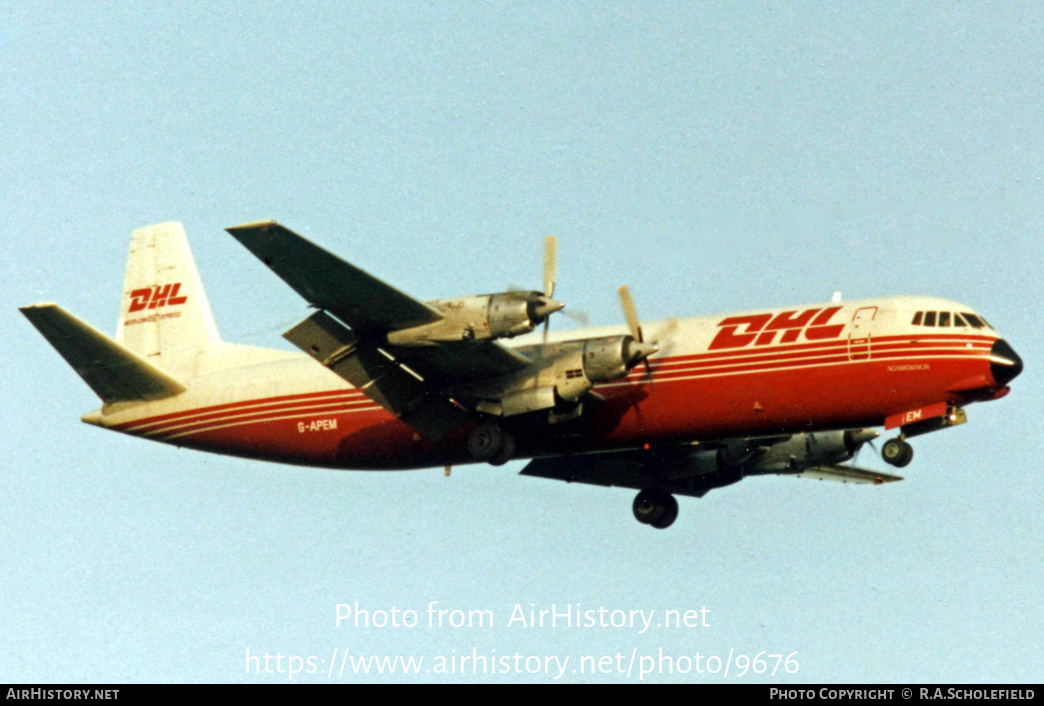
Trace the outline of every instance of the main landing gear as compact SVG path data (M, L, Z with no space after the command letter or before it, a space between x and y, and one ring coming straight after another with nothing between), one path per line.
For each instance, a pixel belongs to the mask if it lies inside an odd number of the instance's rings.
M664 529L670 526L677 519L679 508L677 501L669 492L655 488L650 488L641 491L634 500L633 511L637 520L644 524L648 524L657 529Z
M896 437L886 442L882 448L881 455L884 461L889 464L901 468L906 466L912 461L913 455L913 450L910 444L901 437Z
M478 461L484 461L496 466L503 465L514 456L516 449L515 441L512 435L506 432L498 425L490 421L479 425L471 432L468 442L468 449L474 459Z

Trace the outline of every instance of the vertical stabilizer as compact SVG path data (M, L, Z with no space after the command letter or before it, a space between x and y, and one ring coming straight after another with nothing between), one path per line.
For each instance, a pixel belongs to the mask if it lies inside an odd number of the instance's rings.
M116 340L129 350L162 369L175 372L193 372L198 353L221 342L181 223L170 222L137 229L132 234Z

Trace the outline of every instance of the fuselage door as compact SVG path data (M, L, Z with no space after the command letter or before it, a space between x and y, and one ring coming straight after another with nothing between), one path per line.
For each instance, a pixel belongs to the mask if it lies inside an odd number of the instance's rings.
M868 360L871 356L871 323L876 316L879 307L861 307L854 314L849 332L849 359L854 361L861 360Z

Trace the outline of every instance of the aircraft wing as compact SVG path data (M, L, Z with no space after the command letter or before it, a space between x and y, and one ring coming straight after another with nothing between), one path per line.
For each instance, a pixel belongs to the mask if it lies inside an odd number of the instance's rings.
M325 367L349 382L402 421L433 441L437 441L463 426L471 416L434 387L426 383L379 348L359 339L342 324L325 312L319 311L295 326L283 336Z
M260 222L227 228L228 232L260 259L314 307L330 312L350 327L355 338L380 346L386 333L441 320L444 316L432 307L401 292L275 222ZM494 341L464 341L430 347L398 347L382 345L395 359L420 375L431 386L442 386L503 375L523 369L532 362L527 357Z
M614 452L535 458L519 474L587 484L622 487L641 490L652 485L664 488L677 495L701 497L711 488L693 478L675 479L661 477L652 470L642 456L642 452L636 450Z
M631 488L640 490L652 486L664 488L674 494L701 497L714 486L708 484L702 475L679 477L659 474L639 450L564 456L535 458L522 470L521 474L578 483ZM902 480L902 477L882 472L839 464L830 464L807 468L803 472L778 474L783 475L853 483L880 484ZM736 480L743 476L737 475Z
M807 468L798 474L780 474L820 480L829 480L850 483L879 485L885 483L903 480L903 477L879 471L841 464L831 464Z
M444 317L426 304L410 297L275 222L259 222L231 227L226 230L316 308L328 310L350 326L358 335L373 331L387 332L438 321Z
M400 361L433 383L443 385L495 377L524 369L532 363L531 359L494 341L470 341L440 345L436 347L421 347L411 348L391 346L386 347Z

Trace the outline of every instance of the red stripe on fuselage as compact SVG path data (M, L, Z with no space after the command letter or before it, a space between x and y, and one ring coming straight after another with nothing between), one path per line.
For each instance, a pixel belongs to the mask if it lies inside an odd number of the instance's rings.
M826 345L778 347L770 354L750 352L743 356L730 356L726 361L717 356L691 356L651 362L653 376L673 376L681 373L724 374L773 369L789 365L803 366L865 361L868 357L876 361L914 356L979 356L988 351L992 341L967 347L967 341L960 341L960 345L944 347L945 342L936 340L924 344L919 340L897 340L901 337L873 338L868 351L866 344L850 345L847 340ZM633 381L644 379L647 375L644 370L637 368L624 380Z
M871 359L849 360L849 340L683 356L653 361L651 378L640 368L624 379L596 387L607 400L604 410L594 406L578 421L564 425L572 440L556 439L558 429L548 428L540 440L520 439L521 452L622 447L649 441L708 438L880 425L888 414L944 400L960 401L962 396L944 391L956 381L989 371L988 350L994 339L969 336L935 335L879 337L870 340ZM351 468L409 468L468 462L463 431L434 445L354 389L288 395L210 406L123 423L113 428L204 450L309 465ZM297 421L311 416L338 420L336 431L300 432ZM895 361L926 363L929 371L888 372Z
M168 424L144 433L148 435L155 435L171 438L183 436L207 429L286 417L290 415L297 417L307 416L311 417L316 416L328 417L332 414L352 412L358 411L362 408L380 408L368 399L352 402L336 402L332 403L280 405L257 411L251 410L236 414L223 413L216 415L206 415L206 419L199 419L177 424Z
M763 372L740 380L734 376L718 376L696 379L654 380L614 389L596 388L607 399L604 408L595 407L562 432L574 438L555 437L556 429L542 429L539 439L520 437L520 455L628 447L648 442L783 433L880 425L887 412L921 406L925 400L961 400L960 396L941 392L938 380L967 377L970 363L983 367L983 361L920 359L931 366L931 375L886 372L887 362L871 362ZM176 441L195 448L308 465L366 469L397 469L467 463L466 435L458 435L434 445L381 409L338 417L338 434L300 434L292 420L260 422L230 429L205 432ZM901 389L896 389L896 380L902 380Z
M324 398L367 399L364 394L356 390L335 390L304 393L266 398L259 398L197 408L134 420L114 425L110 428L122 431L130 430L139 431L170 421L203 416L209 413L222 413L239 410L244 408L270 406L295 401L308 402Z

